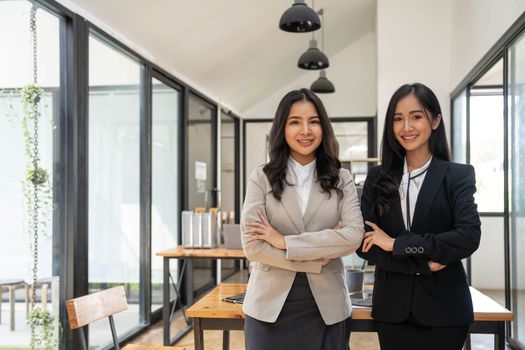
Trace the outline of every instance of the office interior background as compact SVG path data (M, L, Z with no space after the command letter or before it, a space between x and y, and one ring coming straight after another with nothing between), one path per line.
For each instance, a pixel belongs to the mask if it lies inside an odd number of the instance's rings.
M162 291L162 259L154 253L180 244L180 210L218 206L238 223L246 176L266 160L267 136L278 101L287 91L310 86L320 72L297 69L297 58L307 49L313 33L287 33L278 29L278 20L293 0L249 1L37 0L0 0L0 279L31 280L32 245L27 225L28 208L24 201L27 158L19 89L33 82L33 51L37 59L38 84L44 88L39 140L41 165L48 170L49 191L42 202L49 212L43 219L38 251L38 277L52 279L48 306L62 327L59 349L71 349L74 334L68 327L65 300L124 283L130 309L115 318L121 339L133 338L161 319ZM314 35L331 61L326 73L335 86L335 93L321 95L339 140L341 160L354 161L378 157L386 106L393 91L403 83L421 82L434 89L440 101L454 161L473 164L477 177L476 199L482 222L482 242L477 252L466 263L471 283L514 312L514 321L507 326L507 341L516 349L525 345L525 0L318 0L308 5L323 9L323 36L319 30ZM24 290L16 291L16 331L9 330L7 293L3 293L0 348L24 347L31 339L25 319ZM223 279L239 271L238 263L194 262L194 284L183 288L183 301L202 295L215 284L219 268ZM89 327L90 348L110 348L111 334L104 320ZM32 45L30 23L31 8L36 5L36 48ZM195 161L205 163L206 180L195 180ZM356 165L354 171L357 183L365 179L367 166ZM171 272L175 277L180 266L172 261Z

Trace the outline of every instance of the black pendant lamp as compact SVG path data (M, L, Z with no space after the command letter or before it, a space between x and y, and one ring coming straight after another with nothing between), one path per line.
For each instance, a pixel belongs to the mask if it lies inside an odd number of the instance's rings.
M323 69L321 69L319 78L311 84L311 90L317 93L335 93L335 88L333 83L326 78L326 71ZM324 12L322 8L318 12L323 20L323 24L321 40L322 48L324 52Z
M332 82L327 79L326 76L326 71L321 69L319 78L315 81L312 84L310 89L314 92L319 93L333 93L335 92L335 88Z
M294 0L294 4L282 14L279 24L279 28L284 31L298 33L315 31L321 27L321 22L317 13L312 9L307 6L304 0Z
M308 50L303 53L300 57L297 64L299 68L309 70L315 70L324 69L329 67L329 62L328 58L322 51L318 49L316 40L312 39L309 46Z

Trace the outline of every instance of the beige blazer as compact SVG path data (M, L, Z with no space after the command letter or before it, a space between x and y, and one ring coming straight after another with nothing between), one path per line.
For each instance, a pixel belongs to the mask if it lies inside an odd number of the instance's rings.
M345 281L344 267L341 257L351 254L360 246L364 232L364 227L356 190L350 173L345 169L341 169L339 187L345 195L340 199L335 191L331 191L331 197L323 191L318 182L313 182L304 216L301 215L297 194L293 186L285 186L280 202L271 195L271 187L261 167L253 171L247 183L245 200L241 216L242 239L244 252L254 266L248 284L243 310L248 315L256 319L267 322L275 322L284 304L297 272L306 272L310 287L324 322L328 325L342 321L351 315L351 304ZM245 222L259 222L257 208L264 212L271 225L285 237L287 250L280 250L261 240L246 242L252 235L244 234ZM332 258L331 262L323 267L323 258ZM337 230L333 229L340 219L342 224L341 228Z

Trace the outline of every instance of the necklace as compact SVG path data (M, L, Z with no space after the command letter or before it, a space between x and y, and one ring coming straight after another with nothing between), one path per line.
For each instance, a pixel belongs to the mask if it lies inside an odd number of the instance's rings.
M428 165L423 171L416 175L411 177L409 172L407 185L406 200L406 217L407 229L409 232L411 228L411 224L410 199L410 194L409 196L410 190L410 181L426 173L428 169Z

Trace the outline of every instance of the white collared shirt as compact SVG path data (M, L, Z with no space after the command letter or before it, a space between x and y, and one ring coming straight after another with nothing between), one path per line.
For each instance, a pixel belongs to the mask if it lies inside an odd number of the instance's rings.
M407 202L406 204L407 185L410 176L410 185L409 192L410 201L409 199L410 211L410 222L413 223L413 217L419 193L425 177L426 175L426 171L431 162L432 157L420 168L416 169L409 173L407 163L405 157L404 164L403 175L401 181L399 189L399 193L401 201L401 207L403 219L406 228L410 230L407 223ZM420 174L420 176L416 176Z
M286 176L287 183L293 184L293 187L297 194L299 204L301 211L303 217L307 206L310 193L311 186L314 180L316 167L316 162L315 158L312 162L303 166L291 157L289 157Z

